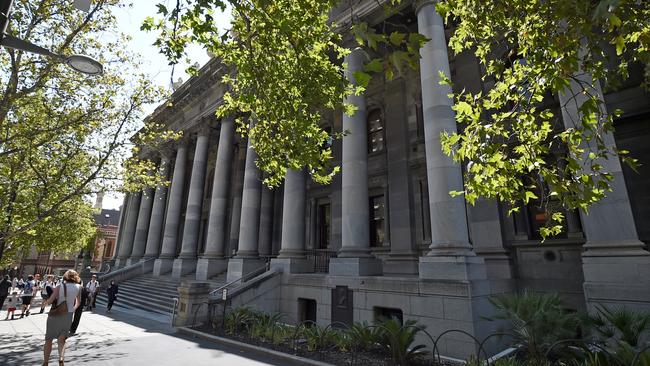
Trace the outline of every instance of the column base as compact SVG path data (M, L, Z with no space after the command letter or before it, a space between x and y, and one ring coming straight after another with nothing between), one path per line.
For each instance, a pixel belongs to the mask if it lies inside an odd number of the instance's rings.
M642 255L634 256L612 256L596 255L591 250L583 253L582 264L585 282L583 286L587 309L593 312L598 304L609 308L622 307L636 311L650 311L650 268L650 255L645 251L638 251Z
M127 262L127 258L117 258L115 262L115 268L122 268L128 265Z
M197 262L196 269L196 280L206 280L223 272L228 269L228 259L224 258L199 258Z
M174 258L159 258L154 261L153 275L156 276L161 276L168 273L172 270L173 266Z
M142 258L140 257L131 257L126 260L126 266L130 266L132 265L140 262Z
M416 275L419 271L418 256L412 252L408 254L391 254L384 260L383 267L383 274L399 274Z
M275 258L271 259L270 266L272 268L276 268L281 269L283 273L310 273L314 272L313 262L308 260L304 258Z
M382 261L373 257L352 258L348 257L342 258L331 258L329 266L329 275L348 276L373 276L382 274Z
M475 256L427 256L419 258L419 276L421 279L436 280L455 280L466 281L483 280L487 279L486 268L483 258Z
M264 262L258 258L232 258L228 261L227 278L227 282L234 281L243 277L243 276L261 268L264 264Z
M180 278L184 275L188 274L196 270L197 262L197 258L176 258L173 263L172 272L172 278Z

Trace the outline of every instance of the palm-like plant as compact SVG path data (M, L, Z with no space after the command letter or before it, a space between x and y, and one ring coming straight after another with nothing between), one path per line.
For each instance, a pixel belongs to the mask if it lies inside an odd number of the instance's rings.
M568 312L563 308L559 295L555 294L540 294L529 292L524 292L520 294L506 294L489 299L496 311L495 316L485 318L489 320L506 320L510 322L510 332L516 342L526 349L529 359L541 359L552 344L562 339L575 338L579 323L578 317L574 314Z
M604 341L617 343L618 341L622 341L635 348L640 346L650 330L650 313L640 313L628 310L624 308L608 308L604 306L596 306L597 313L586 318L586 325L595 331Z
M350 339L352 349L360 351L367 351L376 347L381 335L381 328L370 326L367 322L363 322L356 322L346 331Z
M336 341L335 331L330 327L321 327L317 325L312 325L314 326L302 327L301 333L306 343L308 351L315 351L322 350L330 346L335 345Z
M234 334L243 331L249 331L250 326L254 318L254 312L250 308L246 307L241 307L235 309L225 317L225 329L226 333L230 334Z
M421 358L427 354L426 347L424 344L412 345L415 341L415 337L423 328L417 325L417 321L409 320L403 326L398 319L388 319L381 322L378 326L380 330L380 345L390 354L393 361L396 365L407 365L414 360Z

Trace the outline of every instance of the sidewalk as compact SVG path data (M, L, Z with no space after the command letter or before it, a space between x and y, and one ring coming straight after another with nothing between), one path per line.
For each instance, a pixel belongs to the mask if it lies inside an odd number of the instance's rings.
M256 366L273 365L273 363L253 359L241 351L215 345L208 342L177 334L168 322L157 321L155 317L145 317L143 313L115 309L109 315L101 308L95 311L83 313L76 336L67 339L65 357L66 365L108 365L187 366L191 365ZM4 321L5 309L0 312L0 364L4 366L41 365L43 358L43 347L47 314L38 314L41 302L36 300L31 315L22 319ZM57 365L58 354L55 340L50 365Z

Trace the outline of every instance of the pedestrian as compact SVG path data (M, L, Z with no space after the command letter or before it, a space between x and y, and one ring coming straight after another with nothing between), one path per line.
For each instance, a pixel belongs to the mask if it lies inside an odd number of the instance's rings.
M81 295L80 300L81 298L80 306L76 309L74 313L73 320L70 326L70 336L74 336L76 333L84 307L86 303L89 296L89 293L85 286L81 285Z
M23 278L21 276L17 284L17 287L21 292L24 287L25 282Z
M35 284L33 275L29 275L27 280L24 284L23 292L21 296L22 298L22 306L20 319L24 316L29 316L29 312L31 303L33 296Z
M11 283L9 275L5 275L0 282L0 310L1 310L7 297L8 297L11 286Z
M11 313L11 319L14 320L14 314L17 307L18 299L19 299L18 295L18 291L14 291L11 295L8 300L8 305L7 314L5 320L9 319L8 318Z
M64 366L65 343L68 336L74 312L81 306L81 300L80 295L81 291L80 278L77 272L73 270L69 270L64 274L62 283L55 288L51 296L46 301L46 305L56 303L56 310L51 308L47 319L44 349L44 358L43 365L48 365L49 360L52 349L52 343L55 338L58 342L59 362L59 366ZM62 310L58 310L61 306L65 307Z
M108 299L107 308L107 312L110 312L115 300L117 299L118 290L118 286L113 279L112 281L111 279L110 285L107 289L107 295Z
M41 314L44 312L45 308L46 301L53 292L53 290L55 287L54 280L53 282L54 276L50 274L49 274L44 282L41 287L41 294L42 300L41 309L39 313Z
M92 275L92 277L90 281L85 286L88 291L89 295L89 306L90 310L91 310L96 307L96 298L100 288L100 284L97 280L97 276L96 275Z
M15 276L12 281L12 288L11 292L15 291L17 289L18 281L18 280Z

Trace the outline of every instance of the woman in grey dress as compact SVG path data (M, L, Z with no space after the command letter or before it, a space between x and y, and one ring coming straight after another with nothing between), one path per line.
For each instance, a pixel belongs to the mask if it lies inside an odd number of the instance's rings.
M62 282L54 289L52 294L46 302L46 306L53 303L60 304L64 301L66 302L67 312L61 315L55 316L48 316L46 328L46 332L44 350L44 360L43 365L48 365L49 360L52 349L52 343L55 338L58 340L59 366L64 366L64 361L65 343L68 336L71 323L74 312L81 304L80 295L80 278L77 272L73 270L69 270L64 274Z

